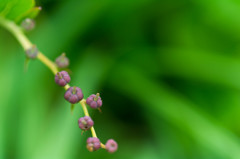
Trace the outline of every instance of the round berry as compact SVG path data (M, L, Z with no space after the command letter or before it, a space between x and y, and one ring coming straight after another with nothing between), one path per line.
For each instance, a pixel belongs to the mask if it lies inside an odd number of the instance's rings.
M81 100L83 99L83 94L81 89L77 87L70 87L65 93L64 98L68 101L73 104L77 103Z
M111 153L113 153L118 149L118 145L117 142L112 139L109 139L106 143L106 145L105 146L107 151Z
M71 79L68 73L69 72L64 71L60 71L62 72L58 72L55 76L55 82L59 85L63 87L64 86L69 83Z
M37 47L34 45L33 46L25 51L25 53L27 57L27 58L34 59L37 57L39 51Z
M98 138L94 137L89 137L87 140L87 148L90 152L98 150L101 146L100 140Z
M91 117L87 116L83 117L82 117L78 120L79 128L80 128L85 131L90 129L94 124L93 119L92 121Z
M69 60L66 56L64 52L63 54L56 58L55 62L59 68L67 68L69 65Z
M23 20L21 24L21 27L27 31L29 31L33 29L34 29L35 25L35 21L33 19L27 18Z
M90 95L87 99L86 102L91 108L96 109L101 107L102 105L102 101L100 96L98 92L95 96L95 94Z

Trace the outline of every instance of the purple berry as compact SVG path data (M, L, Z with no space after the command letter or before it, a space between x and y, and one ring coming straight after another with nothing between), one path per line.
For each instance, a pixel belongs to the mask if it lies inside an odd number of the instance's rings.
M90 152L98 150L101 146L100 140L98 138L94 137L89 137L87 140L87 148Z
M91 117L87 116L83 117L82 117L78 120L79 128L80 128L85 131L90 129L94 124L93 119L92 121Z
M58 72L55 76L55 82L59 85L63 87L64 86L69 83L71 79L68 73L69 72L64 71L60 71L62 72Z
M95 96L95 94L90 95L87 99L86 102L91 108L96 109L101 107L102 105L102 101L100 96L98 92Z
M27 58L34 59L37 57L39 51L35 45L33 45L33 46L25 51L25 53L27 57Z
M33 19L27 18L23 20L21 24L21 27L27 31L29 31L33 29L34 29L35 25L35 21Z
M106 145L105 146L107 151L111 153L113 153L118 149L118 145L117 142L112 139L109 139L106 143Z
M65 68L69 66L69 60L66 56L64 52L63 54L56 58L55 62L59 68Z
M83 94L81 89L77 87L70 87L65 93L64 98L68 101L73 104L77 103L81 100L83 99Z

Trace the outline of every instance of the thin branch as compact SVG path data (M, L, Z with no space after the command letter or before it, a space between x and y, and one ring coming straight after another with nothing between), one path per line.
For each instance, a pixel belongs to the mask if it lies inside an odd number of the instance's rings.
M16 25L13 21L8 20L1 17L0 18L0 25L1 25L15 36L15 37L21 45L25 51L30 48L32 48L33 44L30 41L25 35L20 27ZM46 57L43 53L39 52L37 58L46 66L52 71L54 75L58 72L58 69L55 63ZM89 116L89 114L86 105L86 101L87 100L83 99L78 103L80 103L84 112L85 116ZM91 132L93 137L97 137L94 127L92 125L91 130ZM67 84L64 88L66 90L71 86ZM105 148L105 145L101 143L101 147L104 148Z

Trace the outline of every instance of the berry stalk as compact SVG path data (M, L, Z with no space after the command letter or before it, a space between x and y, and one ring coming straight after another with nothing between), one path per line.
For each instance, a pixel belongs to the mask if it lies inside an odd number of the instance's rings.
M80 103L84 112L85 116L89 116L89 115L86 105L86 100L84 99L80 101ZM94 127L92 125L91 129L92 135L93 137L97 137ZM106 148L102 146L102 142L101 145L101 147L104 148Z
M0 18L0 25L1 25L6 29L13 34L18 41L20 43L24 50L25 51L34 46L30 41L25 35L20 27L18 26L13 22L9 20L5 19L1 17ZM59 71L58 70L54 62L53 62L46 57L43 53L39 52L37 56L38 59L44 64L55 74Z
M0 25L10 32L11 32L21 45L25 51L33 47L34 46L31 42L25 35L20 27L18 26L13 22L4 18L0 17ZM55 76L59 71L55 63L49 59L42 53L39 51L37 55L37 59L39 60L52 71ZM88 110L86 106L86 101L87 100L83 99L78 103L80 103L84 112L85 116L89 116ZM97 137L94 127L92 125L91 129L92 137ZM64 87L65 90L68 90L70 87L69 83L68 85L67 83ZM105 145L101 143L101 148L104 148L105 150Z

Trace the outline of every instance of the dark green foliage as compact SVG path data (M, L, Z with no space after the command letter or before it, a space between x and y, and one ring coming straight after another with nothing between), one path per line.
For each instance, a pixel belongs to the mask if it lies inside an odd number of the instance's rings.
M202 0L198 1L186 0L123 0L119 1L103 0L72 0L64 1L38 0L36 6L42 6L43 9L37 20L37 28L28 35L41 51L51 59L55 59L62 52L66 52L71 62L70 66L73 85L79 86L87 97L96 92L100 92L104 102L103 113L95 113L93 117L97 134L104 144L110 138L114 138L118 143L119 148L116 153L110 155L103 150L92 153L88 152L85 147L85 142L89 132L82 136L76 121L84 114L76 103L74 115L70 116L69 103L62 99L64 91L55 85L52 74L46 67L36 60L32 63L27 73L23 74L24 53L17 42L6 30L0 29L0 73L5 76L0 79L1 86L0 95L0 158L13 158L28 159L41 158L48 159L87 158L91 159L98 158L165 159L240 159L240 129L239 125L240 103L240 55L239 51L240 27L240 2L236 0ZM0 1L0 13L13 18L14 13L7 15L2 8L5 1ZM25 7L24 12L34 6L30 4Z

